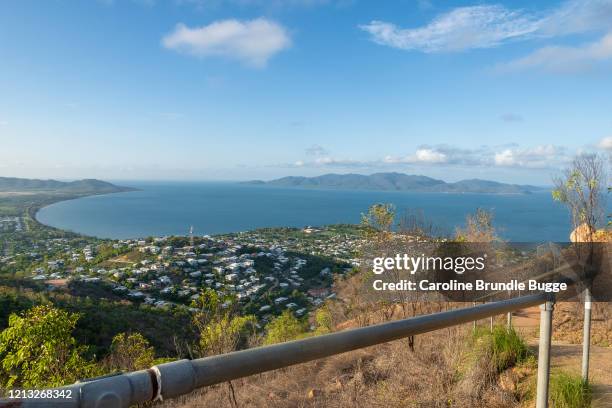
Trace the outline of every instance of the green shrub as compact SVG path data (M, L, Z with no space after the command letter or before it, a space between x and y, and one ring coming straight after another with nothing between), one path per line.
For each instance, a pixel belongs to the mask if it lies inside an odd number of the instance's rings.
M100 371L95 364L84 357L85 347L78 345L72 334L79 316L47 305L42 305L33 308L19 315L15 314L10 315L8 327L0 333L0 386L5 388L18 387L28 388L47 387L54 387L75 382L76 380L97 375Z
M247 336L250 327L256 325L256 319L253 315L243 316L232 316L227 314L218 316L209 321L207 325L200 327L200 348L203 355L213 355L227 353L234 351L238 346L241 340Z
M585 408L590 407L592 392L590 385L578 375L560 372L551 376L549 390L550 401L555 408Z
M316 327L314 335L320 335L329 333L333 331L333 321L332 316L327 306L317 309L315 316Z
M474 339L477 345L477 349L490 355L491 361L495 370L499 373L510 367L514 366L527 360L530 354L528 347L524 341L514 329L509 330L503 326L496 326L492 333L487 329L480 329L474 332Z
M282 314L267 324L266 329L267 333L263 343L267 345L285 342L293 340L305 335L307 328L305 323L295 317L291 311L285 310Z
M111 352L108 358L110 367L115 370L134 371L148 368L152 366L154 358L155 352L154 348L150 346L149 341L139 333L121 333L114 336L111 346Z

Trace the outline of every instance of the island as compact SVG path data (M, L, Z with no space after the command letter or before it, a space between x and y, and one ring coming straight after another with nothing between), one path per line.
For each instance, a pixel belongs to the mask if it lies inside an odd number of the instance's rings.
M277 186L281 187L314 188L352 190L366 190L420 192L456 193L519 194L527 194L545 191L547 188L529 185L508 184L489 180L471 179L454 182L448 182L421 175L412 175L394 172L387 173L375 173L370 175L352 174L329 174L313 177L289 176L269 181L255 180L247 181L242 184Z

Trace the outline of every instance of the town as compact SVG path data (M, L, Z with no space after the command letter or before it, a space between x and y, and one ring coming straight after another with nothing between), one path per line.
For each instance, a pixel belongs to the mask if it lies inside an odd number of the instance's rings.
M333 284L334 276L348 274L358 265L357 252L364 242L358 226L338 225L318 228L275 228L213 236L149 237L144 239L106 240L84 237L74 234L64 237L56 237L51 232L50 237L37 240L27 252L11 252L5 244L4 255L0 260L0 268L5 269L22 265L18 273L22 278L42 284L47 291L70 291L73 295L86 296L93 294L99 298L129 302L137 306L165 309L184 309L190 312L197 312L196 303L204 288L214 289L224 302L222 307L255 316L264 324L288 308L297 317L305 317L328 298L334 298ZM20 234L15 227L13 234Z

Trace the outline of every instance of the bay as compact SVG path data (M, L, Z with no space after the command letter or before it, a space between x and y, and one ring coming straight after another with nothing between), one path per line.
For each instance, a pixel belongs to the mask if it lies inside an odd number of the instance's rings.
M450 233L464 223L466 215L482 208L493 212L495 225L503 239L519 242L568 241L569 232L569 217L566 209L553 201L549 192L519 195L430 193L285 188L224 182L122 182L118 184L139 188L139 191L87 197L56 203L40 210L36 218L44 224L96 237L120 239L150 236L187 235L191 225L197 235L213 234L251 230L256 228L289 226L298 227L343 223L359 223L361 214L373 203L394 203L400 215L406 211L420 212L442 232Z

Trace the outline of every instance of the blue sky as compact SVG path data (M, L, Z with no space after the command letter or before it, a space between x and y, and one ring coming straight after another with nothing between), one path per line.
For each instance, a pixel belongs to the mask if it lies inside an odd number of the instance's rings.
M45 1L11 0L3 2L0 17L0 176L63 178L231 180L330 173L393 171L423 174L448 180L477 177L510 182L546 184L573 155L587 151L612 150L612 0L487 2L483 1L234 0L155 0Z

